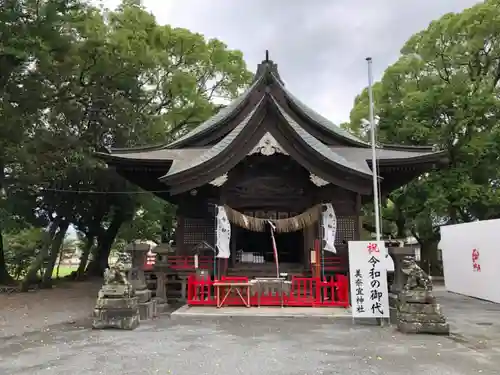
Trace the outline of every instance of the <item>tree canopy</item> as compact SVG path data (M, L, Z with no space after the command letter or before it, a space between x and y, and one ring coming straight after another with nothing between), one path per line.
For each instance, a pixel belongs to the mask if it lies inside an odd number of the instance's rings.
M14 243L29 243L35 255L24 280L29 285L43 267L47 267L45 282L49 284L56 258L67 230L72 224L87 242L85 260L93 253L87 272L100 273L106 267L110 249L117 236L134 235L144 237L158 236L157 230L166 225L172 227L172 210L169 205L139 191L90 156L94 151L109 147L126 147L167 142L185 133L213 114L217 109L214 99L233 99L251 80L241 52L228 49L224 43L184 29L158 24L154 16L145 10L139 1L124 0L115 10L100 9L82 0L6 0L0 11L0 192L0 283L12 281L6 266L5 253L14 249ZM14 240L2 241L1 233L18 233ZM35 241L34 228L42 228L43 241ZM124 224L130 227L128 231L120 230ZM23 233L27 236L23 241L19 238Z

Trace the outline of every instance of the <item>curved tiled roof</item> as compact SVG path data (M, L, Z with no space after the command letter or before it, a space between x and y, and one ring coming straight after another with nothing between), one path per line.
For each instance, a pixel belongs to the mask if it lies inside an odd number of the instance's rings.
M195 159L185 163L174 161L173 165L165 177L171 176L182 172L186 170L190 169L202 164L207 161L215 157L223 151L229 146L245 127L263 102L264 98L261 99L261 100L255 107L247 116L243 121L242 121L225 137L222 140Z
M274 104L278 109L281 114L296 133L303 141L307 143L310 148L321 154L324 158L333 162L343 167L357 172L362 175L368 176L372 176L372 171L366 166L348 160L331 149L319 140L314 137L306 131L289 115L286 112L278 103L274 97L272 97Z
M370 147L370 144L360 139L354 135L342 128L336 125L312 109L302 102L290 92L280 80L271 73L275 80L275 81L283 91L287 99L291 101L292 104L298 108L303 115L311 120L327 131L358 145Z

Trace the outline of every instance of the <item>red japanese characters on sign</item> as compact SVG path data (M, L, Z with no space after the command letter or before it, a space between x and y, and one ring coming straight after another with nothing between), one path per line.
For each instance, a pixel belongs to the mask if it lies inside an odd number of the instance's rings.
M481 267L479 263L479 259L480 255L479 251L477 249L473 249L472 251L472 255L473 271L476 272L481 272Z
M380 251L377 244L375 243L369 243L367 247L368 252L369 254L376 253L380 253Z

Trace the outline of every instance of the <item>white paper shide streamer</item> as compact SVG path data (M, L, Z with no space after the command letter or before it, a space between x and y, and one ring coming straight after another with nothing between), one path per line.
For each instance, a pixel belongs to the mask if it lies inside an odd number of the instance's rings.
M231 225L228 219L227 214L223 206L217 206L218 210L216 220L216 226L217 224L216 233L216 245L218 252L216 257L226 259L230 258L230 247L231 229Z
M331 252L336 253L335 242L336 231L337 221L336 215L333 207L331 203L323 204L322 216L323 238L324 250Z

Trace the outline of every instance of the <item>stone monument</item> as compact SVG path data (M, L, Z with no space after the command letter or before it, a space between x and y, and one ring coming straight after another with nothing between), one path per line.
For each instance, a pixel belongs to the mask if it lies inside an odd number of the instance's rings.
M139 312L138 299L135 295L133 287L128 281L125 275L121 264L118 264L106 270L104 276L104 283L99 292L95 308L93 312L93 320L92 325L94 329L114 328L132 330L136 328L139 324L140 315Z
M397 324L398 330L404 333L420 333L449 335L449 326L432 291L432 282L428 276L416 263L413 257L405 257L402 262L402 271L407 277L406 282L398 295L397 316Z

